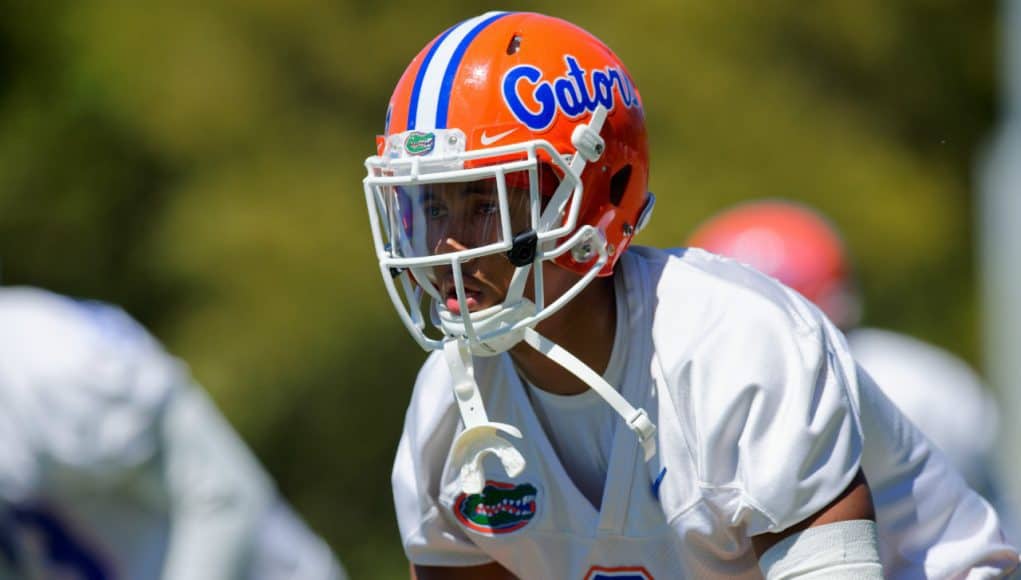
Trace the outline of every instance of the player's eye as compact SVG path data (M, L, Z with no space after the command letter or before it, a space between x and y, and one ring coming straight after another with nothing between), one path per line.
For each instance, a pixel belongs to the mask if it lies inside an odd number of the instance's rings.
M424 210L425 216L429 219L437 219L447 216L447 209L444 205L436 203L430 203L425 206Z
M494 202L480 202L476 208L476 212L480 215L488 216L497 214L499 211L499 207L498 203Z

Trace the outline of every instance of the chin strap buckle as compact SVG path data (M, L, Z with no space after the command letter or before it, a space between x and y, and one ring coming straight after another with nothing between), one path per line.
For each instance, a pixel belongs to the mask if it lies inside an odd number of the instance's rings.
M657 429L655 425L649 418L644 409L639 408L627 419L627 423L630 429L635 432L643 448L645 457L645 461L649 461L655 454L656 448L656 441L655 436Z

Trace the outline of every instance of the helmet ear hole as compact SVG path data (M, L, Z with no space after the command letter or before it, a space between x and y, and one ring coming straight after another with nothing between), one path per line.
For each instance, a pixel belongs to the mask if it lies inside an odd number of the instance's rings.
M515 34L511 39L508 44L506 51L506 55L513 55L519 51L521 41L521 37L519 34Z
M627 189L628 184L632 173L632 166L629 164L623 167L612 176L610 182L610 195L609 200L615 206L619 206Z

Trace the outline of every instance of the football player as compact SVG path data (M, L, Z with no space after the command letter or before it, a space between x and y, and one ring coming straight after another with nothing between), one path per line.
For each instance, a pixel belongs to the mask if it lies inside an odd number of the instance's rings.
M734 258L775 278L799 292L818 306L845 334L855 360L872 376L898 408L934 443L941 449L972 487L992 501L1001 511L1001 519L1009 511L1001 494L993 460L999 421L998 406L978 376L964 361L944 350L911 337L890 331L859 326L861 306L845 244L835 227L822 215L806 206L782 200L761 200L742 204L724 211L704 222L690 238L689 245ZM1016 537L1016 526L1010 517L1007 531L1012 540Z
M421 369L410 401L392 475L394 496L404 548L418 578L766 578L997 577L1016 567L1019 554L1003 540L996 514L854 364L841 333L804 298L755 270L699 250L661 250L628 246L653 211L643 100L625 66L603 42L569 22L538 14L490 12L452 26L418 53L395 86L375 155L366 160L365 194L380 272L399 316L419 345L434 352Z
M184 365L170 355L139 325L119 308L95 302L79 301L29 287L0 287L0 579L146 580L241 579L264 580L341 580L346 576L328 547L296 516L276 492L270 478L202 390L193 383Z

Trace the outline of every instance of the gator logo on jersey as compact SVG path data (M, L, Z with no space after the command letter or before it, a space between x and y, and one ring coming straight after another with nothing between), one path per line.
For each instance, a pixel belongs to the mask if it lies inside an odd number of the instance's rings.
M434 148L435 144L435 134L431 132L411 132L407 137L405 143L405 150L409 155L418 156L429 154Z
M502 82L502 94L509 109L520 122L534 131L543 131L551 126L558 111L572 119L594 111L599 104L612 111L618 101L627 108L640 106L637 94L628 76L623 70L613 67L588 71L580 67L577 58L571 55L565 55L564 60L566 68L564 75L551 79L544 79L541 69L530 65L517 65L506 72Z
M584 580L653 580L655 579L645 568L640 566L618 567L612 567L592 566L584 578Z
M454 505L455 516L463 525L475 531L486 533L501 534L512 532L526 526L536 513L536 500L537 490L533 485L526 483L518 485L488 480L482 493L468 495L463 493L458 496Z

